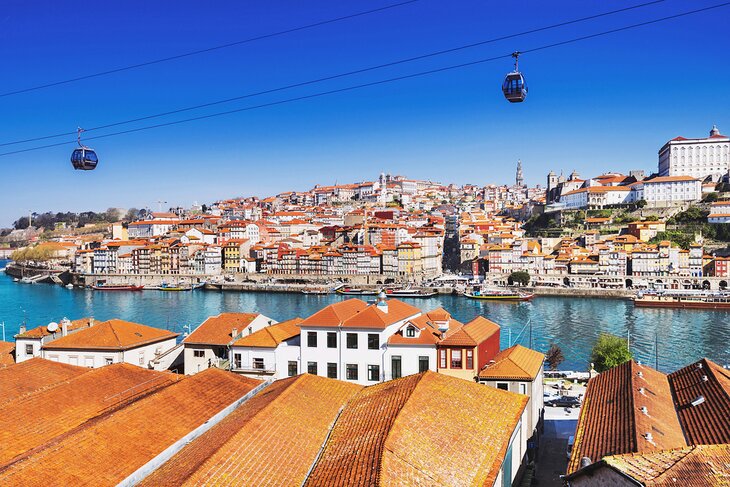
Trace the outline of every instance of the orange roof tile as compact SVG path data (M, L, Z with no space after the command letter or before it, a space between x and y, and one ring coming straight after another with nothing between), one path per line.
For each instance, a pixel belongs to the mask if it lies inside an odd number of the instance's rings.
M0 398L0 405L23 396L49 387L87 372L88 368L69 365L38 358L34 358L13 365L0 370L0 390L2 394Z
M477 346L495 333L499 333L500 329L499 325L481 316L478 316L454 333L448 335L438 344L446 346Z
M9 342L0 341L0 368L6 367L15 364L15 343Z
M210 316L187 337L183 341L183 343L192 344L227 345L233 340L232 332L234 328L241 332L255 319L261 315L256 313L234 313L222 313L216 316Z
M674 398L679 419L684 431L688 444L703 444L730 443L730 371L723 368L708 359L703 359L668 375L668 378ZM701 396L705 401L695 407L690 404Z
M93 325L89 328L81 330L43 345L43 349L93 349L116 350L125 350L177 337L180 333L174 333L170 331L117 319L113 319Z
M242 347L269 348L276 348L282 342L290 339L301 334L299 326L302 320L301 318L295 318L290 320L276 324L268 326L249 335L244 336L233 343L233 346Z
M475 384L469 381L431 372L427 372L365 388L350 401L338 419L326 444L305 485L348 486L371 485L491 485L496 480L512 434L518 423L527 402L527 397Z
M135 399L138 395L148 393L173 381L176 377L168 373L156 372L125 363L119 363L96 369L91 369L84 373L66 380L46 389L21 397L0 407L3 426L0 430L0 467L29 452L76 428L85 422L101 414L105 411ZM32 373L35 369L27 368L26 373ZM0 475L0 484L7 484Z
M29 330L24 333L20 333L16 335L16 338L41 338L47 336L53 335L53 333L49 332L46 325L42 325ZM72 320L67 326L68 331L78 330L87 327L93 322L93 318L80 318L82 319ZM55 333L60 336L61 331L60 324L58 329ZM62 320L58 320L59 324Z
M249 400L216 426L186 447L144 481L140 486L175 485L199 485L209 483L223 483L244 485L301 485L340 409L362 386L306 374L299 376L277 381Z
M641 453L687 446L675 409L667 376L649 367L640 365L632 360L600 374L589 381L581 410L572 453L568 466L568 474L577 471L584 456L595 462L606 456L627 453Z
M207 421L214 415L257 386L261 382L216 369L208 369L200 373L181 379L176 383L145 396L123 407L110 410L96 420L87 422L55 442L42 445L22 461L0 470L0 485L47 485L51 482L58 485L116 485L182 437ZM81 405L82 401L75 401L74 405Z
M519 345L515 345L498 353L493 360L483 369L479 372L479 377L483 379L503 379L531 381L535 379L543 365L545 356L541 353L531 349Z
M303 320L299 326L305 326L328 327L339 326L347 319L355 315L355 314L368 306L364 301L357 299L347 299L347 300L329 305L321 310Z

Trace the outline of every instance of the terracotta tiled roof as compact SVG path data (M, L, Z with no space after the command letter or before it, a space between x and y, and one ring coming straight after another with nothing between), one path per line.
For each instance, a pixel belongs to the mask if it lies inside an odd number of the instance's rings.
M685 487L712 487L730 485L730 444L720 445L702 445L642 454L629 454L606 457L603 463L627 476L640 482L644 485L654 487L665 487L681 485Z
M483 379L505 379L530 381L535 380L543 364L545 357L542 353L536 351L519 345L515 345L498 353L494 359L494 363L491 363L479 372L479 377Z
M396 299L387 299L388 313L381 311L375 304L369 305L358 299L351 299L327 306L318 312L302 321L299 326L337 327L341 326L345 328L365 328L382 329L401 320L422 313L419 309Z
M707 444L730 443L730 371L723 368L708 359L703 359L669 375L669 380L676 403L676 407L688 444ZM692 402L701 397L705 400L696 406L692 406Z
M224 420L184 449L143 482L141 486L174 485L196 485L221 483L244 485L301 485L340 409L362 387L349 383L305 374L300 376L277 381L246 402Z
M511 434L518 423L527 402L527 397L475 384L470 381L429 372L367 387L350 401L338 419L319 459L306 483L311 486L412 485L493 485L505 456Z
M9 342L0 341L0 368L6 367L15 364L15 343Z
M299 323L303 320L300 317L290 320L266 327L251 334L243 337L234 342L233 346L242 347L275 348L282 342L290 339L296 336L300 335Z
M438 344L446 346L476 346L491 336L495 333L499 333L500 329L499 325L483 317L479 316L468 323L452 334L449 334Z
M200 325L187 337L183 341L183 343L192 344L227 345L233 340L232 333L234 328L241 332L255 319L260 315L256 313L222 313L218 315L209 317Z
M29 330L24 333L16 335L16 338L40 338L51 335L53 334L47 330L47 325L42 325ZM81 318L83 319L72 320L67 327L68 331L77 330L83 328L88 327L91 322L92 318ZM56 334L60 336L61 331L60 326ZM62 320L58 320L59 324Z
M259 381L216 369L208 369L200 373L181 379L176 383L118 409L111 411L94 421L87 422L57 441L33 452L24 461L16 463L5 469L0 469L0 485L116 485L175 442L258 385Z
M171 374L152 371L124 363L120 363L92 370L59 383L54 386L7 403L0 407L0 416L4 425L0 430L0 468L16 457L45 444L60 436L73 430L85 422L109 409L132 400L140 394L147 393L168 384L176 378ZM0 484L11 485L4 481L0 474ZM25 371L32 372L32 368Z
M346 320L368 306L364 301L357 299L349 299L344 301L332 304L326 307L305 319L301 322L300 326L316 326L329 327L338 326Z
M44 389L82 374L89 371L89 369L50 361L40 358L33 358L0 370L0 405L28 394Z
M600 374L589 381L579 418L572 455L568 465L568 473L576 471L580 466L581 459L586 456L595 462L606 456L630 453L641 453L687 446L675 409L667 376L649 367L640 365L632 360Z
M89 328L81 330L43 345L43 349L93 349L116 350L126 350L146 344L153 343L177 337L180 334L161 329L117 319L113 319L93 325Z

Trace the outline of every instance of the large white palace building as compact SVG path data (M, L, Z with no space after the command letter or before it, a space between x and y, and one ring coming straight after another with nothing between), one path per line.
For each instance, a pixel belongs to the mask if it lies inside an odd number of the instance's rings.
M721 134L715 125L713 127L708 138L688 139L680 136L669 141L659 150L659 176L689 176L703 180L710 175L715 182L727 174L730 168L730 137Z

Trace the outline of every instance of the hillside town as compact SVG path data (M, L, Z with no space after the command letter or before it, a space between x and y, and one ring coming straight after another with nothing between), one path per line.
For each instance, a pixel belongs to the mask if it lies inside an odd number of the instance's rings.
M263 276L308 281L373 277L368 282L423 285L448 272L504 286L512 272L528 272L534 286L561 286L619 288L715 289L728 287L730 200L728 177L730 162L730 139L713 126L707 138L674 137L659 149L657 171L646 177L644 171L604 172L583 179L575 171L567 177L549 172L545 186L527 187L521 161L518 160L514 185L486 186L445 184L382 174L372 181L316 187L304 192L287 192L264 198L242 197L163 212L143 210L130 220L73 229L63 224L54 229L16 230L9 235L29 234L30 253L14 250L15 261L35 266L66 270L84 278L83 284L102 282L105 276L156 276L159 281L173 281L180 276L195 277L196 281L237 280Z

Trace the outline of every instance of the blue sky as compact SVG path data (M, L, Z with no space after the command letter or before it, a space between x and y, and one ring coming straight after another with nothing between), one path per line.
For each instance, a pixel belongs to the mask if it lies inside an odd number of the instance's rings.
M103 210L108 207L155 207L157 199L183 205L239 195L265 195L323 184L371 179L382 171L447 182L484 184L513 182L516 160L521 158L528 184L543 183L549 169L590 175L604 171L655 170L659 146L674 136L704 137L715 122L724 133L730 132L730 63L726 62L730 33L727 28L729 7L523 56L520 64L531 91L525 104L511 105L502 98L499 85L512 63L505 60L301 102L89 142L102 159L96 172L74 172L68 161L72 145L1 157L0 227L28 211ZM153 66L0 99L0 142L70 131L235 96L488 39L641 2L562 1L558 3L530 0L515 4L480 0L452 1L422 0L405 6L335 24ZM398 2L385 0L348 2L277 0L262 2L125 1L107 2L5 0L0 19L0 53L5 63L0 93L251 37ZM308 94L527 49L721 2L668 0L658 4L583 23L364 74L161 119L167 121Z

